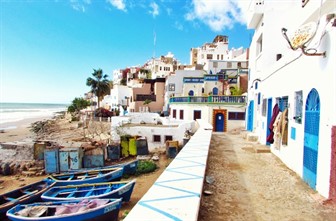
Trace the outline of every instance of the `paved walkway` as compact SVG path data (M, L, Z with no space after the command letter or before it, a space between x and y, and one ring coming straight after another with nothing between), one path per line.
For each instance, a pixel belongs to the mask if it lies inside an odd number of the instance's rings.
M233 220L263 220L268 221L272 220L305 221L336 221L336 206L327 201L317 193L308 187L294 172L290 170L275 156L271 153L256 153L255 149L261 146L255 143L246 141L239 131L232 133L213 133L211 142L206 175L215 181L211 184L205 182L204 189L212 192L212 195L202 195L200 212L198 218L199 221Z

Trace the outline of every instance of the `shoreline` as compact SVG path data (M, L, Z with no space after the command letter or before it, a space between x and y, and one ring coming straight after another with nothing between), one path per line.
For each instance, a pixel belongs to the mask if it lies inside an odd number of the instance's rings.
M0 123L0 143L12 142L16 142L28 139L34 139L35 135L34 133L30 131L31 127L31 124L37 122L37 121L41 121L53 119L54 116L42 116L40 117L28 118L21 120L13 122L7 123Z

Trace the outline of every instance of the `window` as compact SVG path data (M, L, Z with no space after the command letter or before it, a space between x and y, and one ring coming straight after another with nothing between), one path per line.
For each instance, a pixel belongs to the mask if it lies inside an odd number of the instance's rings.
M266 117L264 116L266 116L267 104L267 99L263 99L262 106L262 116Z
M261 93L259 91L258 96L258 105L260 105L261 101Z
M207 54L207 59L213 59L213 55L211 54Z
M168 84L168 90L171 91L175 91L175 84L171 83L172 84Z
M173 109L173 118L176 118L176 109Z
M277 98L276 97L276 102L279 106L280 111L283 112L287 107L288 109L288 96L285 97Z
M301 124L302 120L302 110L303 106L302 91L298 91L296 92L295 93L295 105L294 103L295 107L294 106L295 110L295 113L294 118L295 122Z
M159 135L153 135L153 142L161 142L161 136Z
M180 110L180 119L183 120L184 118L184 110Z
M213 66L214 68L218 68L218 62L213 62Z
M245 112L229 112L228 117L229 120L245 120Z
M232 62L227 62L227 68L232 68Z
M223 60L223 53L221 56L221 60Z
M174 140L173 139L173 136L169 135L166 135L165 138L165 142L170 141Z
M193 117L194 120L199 119L201 119L201 111L199 110L194 110L194 119Z
M217 60L219 60L219 55L217 55Z

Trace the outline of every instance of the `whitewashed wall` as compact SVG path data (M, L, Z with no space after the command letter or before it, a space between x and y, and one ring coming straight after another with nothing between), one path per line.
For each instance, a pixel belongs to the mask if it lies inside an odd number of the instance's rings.
M271 151L277 156L292 170L302 177L303 165L304 119L304 114L302 124L297 124L293 118L295 103L294 98L295 92L302 90L303 94L303 115L307 97L311 89L315 88L319 93L321 105L320 110L319 144L318 155L317 178L316 190L323 196L328 197L329 193L329 187L331 155L331 127L336 124L336 73L336 68L335 64L336 56L336 27L329 27L316 48L318 52L327 51L327 57L317 56L310 56L302 55L300 50L292 51L288 46L286 41L277 30L281 30L282 26L288 29L288 35L301 25L308 22L318 20L319 6L319 1L312 1L308 2L307 6L304 10L298 2L288 1L286 10L282 11L269 2L264 13L263 19L257 28L251 45L250 62L250 87L254 79L258 78L262 79L257 90L254 88L249 91L249 100L253 99L256 106L257 104L257 94L261 92L261 100L264 98L273 98L272 103L273 107L276 102L275 97L288 96L289 107L288 112L288 144L277 149L271 144ZM261 117L261 104L255 107L254 124L254 132L259 135L259 142L265 145L266 141L267 121L266 117ZM336 11L336 6L329 0L325 0L321 12ZM258 56L255 52L257 49L257 40L261 35L263 38L263 51ZM291 139L291 129L296 128L296 139ZM282 58L276 62L275 54L282 53ZM318 42L321 35L317 35L317 38L312 42ZM321 18L321 27L325 18ZM273 18L277 15L277 19Z

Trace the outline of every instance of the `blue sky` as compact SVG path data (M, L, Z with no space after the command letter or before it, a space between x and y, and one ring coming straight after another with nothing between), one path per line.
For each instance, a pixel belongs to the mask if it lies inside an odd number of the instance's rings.
M211 42L217 34L229 36L229 48L249 47L253 32L246 29L245 15L249 0L199 0L195 1L175 0L10 0L0 0L0 14L1 18L0 35L0 102L31 102L54 103L69 103L76 97L82 97L90 88L86 86L86 79L92 75L94 69L101 68L105 74L111 75L113 70L143 64L155 54L156 56L165 55L171 52L182 64L189 64L189 48L202 46L205 42ZM156 36L156 43L154 48L154 36Z

